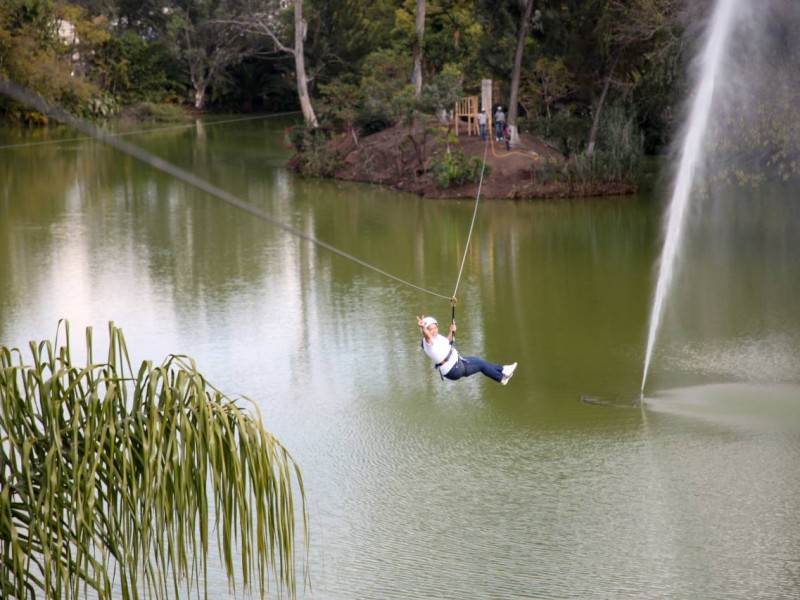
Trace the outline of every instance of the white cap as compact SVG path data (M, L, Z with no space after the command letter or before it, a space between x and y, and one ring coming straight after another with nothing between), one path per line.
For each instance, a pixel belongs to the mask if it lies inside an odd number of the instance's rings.
M438 324L437 320L433 317L429 316L423 319L423 326L426 330L430 325L435 324L439 325Z

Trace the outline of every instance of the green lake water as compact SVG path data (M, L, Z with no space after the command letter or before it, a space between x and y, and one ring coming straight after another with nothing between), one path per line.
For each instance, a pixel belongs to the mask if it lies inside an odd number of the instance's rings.
M420 347L415 315L428 313L449 321L450 302L396 281L263 221L124 154L67 130L21 132L0 129L0 345L25 348L29 340L53 339L59 319L68 319L78 347L89 324L100 341L110 320L123 329L134 363L175 353L191 355L210 382L228 394L249 396L259 404L266 428L288 447L303 469L310 512L309 576L313 586L299 596L324 599L440 598L605 598L771 599L800 597L800 271L796 256L800 219L796 190L730 191L721 198L699 199L641 406L638 401L666 181L655 171L634 196L567 201L481 201L458 292L457 341L462 353L520 366L506 387L478 375L458 382L440 381ZM447 297L454 291L475 201L431 201L368 185L298 178L286 170L285 118L215 119L180 126L124 131L126 139L293 227L400 279ZM221 570L212 571L212 597L230 596Z

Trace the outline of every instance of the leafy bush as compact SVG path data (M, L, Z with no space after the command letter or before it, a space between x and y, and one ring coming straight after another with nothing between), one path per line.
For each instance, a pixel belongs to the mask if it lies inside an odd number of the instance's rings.
M188 117L179 106L170 104L160 104L149 102L142 102L135 105L130 108L130 114L136 118L144 120L167 121L177 121L184 120Z
M331 142L329 129L321 127L315 128L298 125L288 130L289 141L296 151L294 156L289 161L288 166L298 173L314 176L331 176L340 162L339 155Z
M0 76L17 84L27 92L37 95L50 104L64 109L79 117L89 117L92 112L88 102L101 92L82 72L72 56L71 47L61 42L58 33L58 16L55 4L51 2L0 2ZM29 106L0 94L0 114L6 119L34 125L43 125L49 123L49 118ZM91 24L75 12L73 24L89 35ZM89 46L80 48L82 53L87 54L95 49Z
M170 56L168 47L161 41L143 39L132 31L126 31L119 36L107 40L99 52L91 57L90 74L105 90L117 97L122 104L132 104L143 101L160 103L182 96L185 87L184 78L175 62Z
M449 188L453 185L462 185L468 180L474 182L478 181L483 171L485 176L489 174L489 167L484 165L483 161L476 156L468 157L460 148L432 157L429 164L429 169L438 185L443 189Z
M94 116L103 118L112 116L119 111L119 107L118 103L114 97L108 94L104 94L104 95L93 98L89 101L89 108Z
M423 85L422 92L417 106L422 113L437 114L444 110L451 110L455 104L463 95L461 80L462 74L456 65L448 64L442 71L431 78L430 82Z
M767 182L797 182L800 178L800 104L797 100L796 83L782 80L780 70L770 68L767 73L775 82L768 96L738 97L728 100L729 106L724 106L711 117L707 136L714 141L714 146L705 155L711 177L728 183L755 188Z
M319 88L323 100L319 104L318 114L324 120L332 122L337 128L349 130L356 121L357 109L363 102L361 91L356 85L342 80L336 80L328 84L320 84Z
M377 133L392 126L393 120L387 111L380 111L374 112L365 108L358 112L355 123L361 130L364 135L368 135Z
M568 134L569 130L578 131L567 124L569 120L557 121L566 127L561 130L562 135L569 136L562 139L562 147L567 146L569 158L562 168L556 168L546 163L539 165L535 164L530 167L534 179L538 176L544 181L560 181L574 183L615 183L636 181L644 153L644 137L632 118L621 109L613 107L607 110L605 118L602 122L595 151L590 154L584 150L576 151L582 142Z
M374 52L365 59L361 72L361 79L359 85L359 93L364 99L357 117L356 121L366 134L380 131L412 112L415 104L413 87L406 83L411 67L410 59L402 54L395 51L385 49Z
M541 137L551 141L565 156L578 152L585 144L588 136L591 123L584 117L576 115L567 110L562 110L548 118L533 118L530 123L534 131L540 132Z

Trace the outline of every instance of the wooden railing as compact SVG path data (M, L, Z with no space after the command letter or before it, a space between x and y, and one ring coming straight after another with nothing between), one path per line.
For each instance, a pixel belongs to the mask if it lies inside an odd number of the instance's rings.
M478 115L479 105L479 96L468 96L457 101L455 109L455 134L458 135L459 131L459 124L462 124L462 118L466 117L467 131L467 135L479 135Z

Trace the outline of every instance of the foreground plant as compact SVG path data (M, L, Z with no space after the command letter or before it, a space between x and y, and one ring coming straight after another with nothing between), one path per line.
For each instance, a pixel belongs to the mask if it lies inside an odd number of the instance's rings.
M255 404L255 417L208 384L189 357L172 355L159 367L146 360L134 375L121 330L111 325L107 362L92 362L92 328L86 328L86 366L72 363L68 326L65 322L66 343L30 342L33 365L24 365L21 351L0 346L0 598L76 598L91 590L98 599L176 598L184 587L187 593L207 595L209 545L215 529L219 554L232 588L236 561L244 591L257 589L263 598L272 580L278 594L296 595L295 517L302 519L304 548L307 544L305 492L300 471L288 451L262 427ZM293 490L300 492L296 507Z

